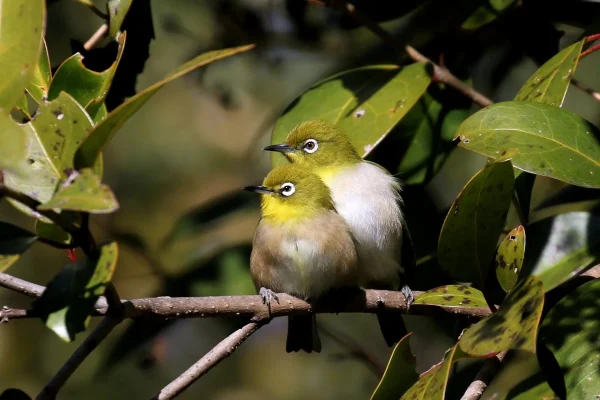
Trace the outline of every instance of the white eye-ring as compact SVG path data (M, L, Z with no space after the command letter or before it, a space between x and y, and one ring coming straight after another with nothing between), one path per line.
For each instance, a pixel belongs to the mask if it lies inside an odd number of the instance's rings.
M318 142L314 139L309 139L304 142L303 149L305 151L312 154L312 153L316 152L319 146L318 147Z
M291 196L295 191L295 186L293 183L287 182L281 185L281 194L287 197Z

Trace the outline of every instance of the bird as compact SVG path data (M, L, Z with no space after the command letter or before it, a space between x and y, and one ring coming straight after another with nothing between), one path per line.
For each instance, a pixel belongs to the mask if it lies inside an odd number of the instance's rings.
M272 170L265 178L261 186L248 186L244 189L261 195L261 216L255 232L250 260L250 272L255 286L270 311L271 301L278 301L277 293L286 293L308 301L315 301L337 289L358 288L357 255L354 239L345 220L336 212L330 191L321 179L310 170L293 164L286 164ZM321 344L316 327L315 314L288 316L288 332L285 350L289 353L303 350L309 352L321 352Z
M402 265L402 251L404 220L401 208L400 183L384 168L374 163L362 159L354 148L345 132L340 128L321 120L305 121L295 127L287 136L284 143L269 145L262 150L282 153L291 164L313 169L326 185L330 188L335 208L348 224L355 240L359 261L359 282L362 288L376 289L401 290L405 297L409 306L415 299L406 281L406 272ZM382 333L388 346L392 346L407 334L403 319L392 313L380 312L377 316ZM381 297L380 302L385 303Z

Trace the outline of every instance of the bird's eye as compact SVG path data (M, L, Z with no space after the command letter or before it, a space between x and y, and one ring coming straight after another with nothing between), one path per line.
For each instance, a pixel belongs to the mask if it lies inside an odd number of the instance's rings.
M306 140L303 146L303 150L307 152L308 153L313 153L317 151L318 147L318 142L314 139L309 139L307 140Z
M281 191L280 189L281 194L287 197L291 196L295 191L295 187L294 184L288 182L281 185Z

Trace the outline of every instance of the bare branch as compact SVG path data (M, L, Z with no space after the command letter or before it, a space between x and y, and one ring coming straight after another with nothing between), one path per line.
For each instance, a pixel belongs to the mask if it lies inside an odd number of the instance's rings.
M152 400L167 400L175 398L197 380L222 361L229 356L248 338L263 325L263 323L251 322L230 335L218 344L197 362L153 397Z
M481 396L491 381L498 371L499 367L507 352L503 351L496 356L486 360L474 380L469 386L460 400L478 400Z
M110 315L103 318L102 320L67 361L63 366L36 398L36 400L48 400L55 399L58 392L69 378L87 357L101 342L113 329L117 325L123 320L117 316Z
M599 101L600 101L600 93L599 93L592 88L580 81L572 78L571 83L576 87L590 95L594 100Z
M41 296L45 289L45 287L40 285L23 280L4 273L0 273L0 286L11 290L16 292L27 296L36 298Z
M5 306L0 309L0 323L6 323L13 319L17 319L30 318L35 316L31 310L17 309L13 309Z
M101 25L98 29L84 44L84 49L89 51L90 50L96 46L104 37L108 32L109 26L108 28L108 24L104 23L106 24Z

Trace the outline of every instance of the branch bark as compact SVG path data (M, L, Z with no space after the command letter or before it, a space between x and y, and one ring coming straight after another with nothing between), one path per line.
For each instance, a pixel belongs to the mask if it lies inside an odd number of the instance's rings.
M485 390L498 371L501 363L503 360L507 352L505 351L485 361L484 364L476 376L474 381L469 386L460 400L478 400L482 395Z
M165 387L156 395L151 400L169 400L174 398L180 394L201 377L223 360L229 356L248 338L263 325L263 323L251 322L234 332L218 344L204 356L186 371Z

